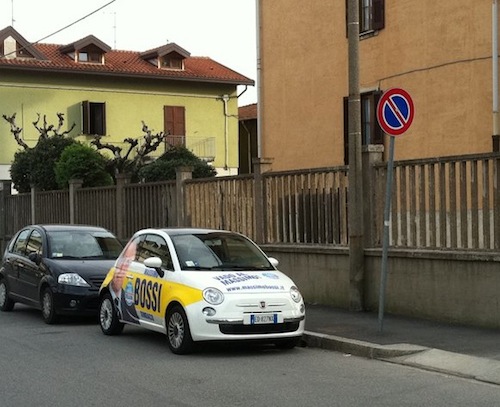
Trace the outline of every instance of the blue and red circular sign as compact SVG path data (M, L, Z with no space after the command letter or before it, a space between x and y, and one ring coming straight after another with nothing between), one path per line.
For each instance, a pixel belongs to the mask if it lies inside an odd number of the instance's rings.
M413 102L410 96L405 90L398 88L393 88L386 91L380 99L377 108L377 119L382 129L388 134L392 136L400 135L408 130L413 120L414 114L414 107Z

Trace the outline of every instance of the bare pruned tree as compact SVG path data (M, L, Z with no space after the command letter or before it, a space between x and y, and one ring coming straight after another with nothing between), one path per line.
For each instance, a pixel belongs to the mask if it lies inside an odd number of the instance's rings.
M38 140L45 139L52 137L62 137L70 133L74 128L76 124L74 122L70 129L65 131L61 132L62 127L64 124L64 113L57 113L58 121L57 128L53 125L48 125L46 115L43 116L43 127L39 125L41 115L37 112L37 120L33 122L34 127L36 128L39 133L39 137ZM16 119L16 112L11 116L3 115L3 118L9 123L11 127L11 131L18 145L19 145L25 149L29 149L29 147L20 136L23 129L18 126L15 121Z
M19 145L25 149L27 149L30 147L22 140L20 135L22 131L22 128L18 127L15 122L16 114L15 112L13 115L9 117L3 114L3 118L10 124L11 128L11 132L13 135L18 145Z
M142 143L139 143L139 139L135 138L127 138L122 140L129 145L124 154L122 147L109 143L104 143L101 141L103 136L99 135L95 135L91 143L99 150L103 149L111 151L113 157L115 175L128 172L138 168L144 164L147 159L147 156L153 152L164 142L166 135L162 132L155 134L150 130L146 124L142 120L142 130L144 134L142 137ZM132 152L136 153L131 157Z
M48 138L52 136L64 136L70 133L74 128L76 124L74 122L70 129L66 131L60 132L62 127L64 123L64 114L60 113L57 113L58 121L58 126L56 129L54 125L47 125L46 115L43 116L43 128L37 124L40 122L40 115L41 114L37 113L37 120L33 122L34 127L37 129L40 135L39 138L40 139ZM52 134L48 133L52 132Z

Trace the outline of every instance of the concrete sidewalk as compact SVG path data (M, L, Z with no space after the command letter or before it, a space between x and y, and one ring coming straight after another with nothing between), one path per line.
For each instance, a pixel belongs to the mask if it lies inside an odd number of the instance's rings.
M377 359L477 380L500 385L500 330L478 328L452 325L417 319L388 315L384 315L381 329L377 313L353 312L335 308L308 304L306 308L306 331L303 345L333 350L357 356Z

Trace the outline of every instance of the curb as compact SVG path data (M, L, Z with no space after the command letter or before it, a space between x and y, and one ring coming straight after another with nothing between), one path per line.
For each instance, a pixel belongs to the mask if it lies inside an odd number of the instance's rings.
M493 384L500 385L500 361L456 353L435 349L429 349L419 354L403 356L390 359L385 361L442 373Z
M416 354L430 349L429 348L416 345L408 344L382 345L330 335L305 331L302 338L305 347L313 347L336 351L357 356L373 359L389 359Z
M382 345L330 335L305 331L302 337L302 346L319 348L371 359L381 360L390 363L398 364L435 372L466 378L496 385L500 385L500 361L450 352L416 345L406 344Z

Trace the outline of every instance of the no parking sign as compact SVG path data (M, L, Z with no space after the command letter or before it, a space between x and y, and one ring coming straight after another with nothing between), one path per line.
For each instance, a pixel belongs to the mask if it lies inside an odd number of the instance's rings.
M390 136L388 168L387 177L384 216L383 246L379 298L379 329L381 333L383 329L383 321L386 283L387 275L387 264L389 240L389 234L393 173L394 151L395 137L407 131L413 121L414 113L414 107L412 99L409 94L405 90L398 88L393 88L388 90L382 95L377 106L377 119L382 129Z
M379 101L377 108L377 119L382 129L388 134L392 136L396 136L402 134L409 128L413 120L414 114L414 107L412 99L408 93L404 90L399 88L393 88L388 90L384 93Z

